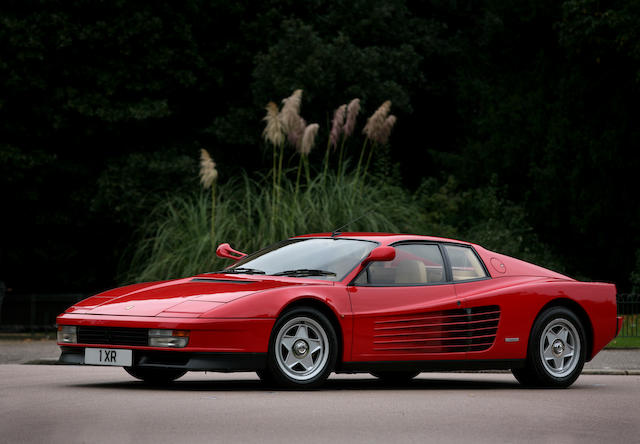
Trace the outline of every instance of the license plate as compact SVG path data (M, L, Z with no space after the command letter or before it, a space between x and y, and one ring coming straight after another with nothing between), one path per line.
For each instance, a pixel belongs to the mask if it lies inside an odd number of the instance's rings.
M120 349L87 348L85 351L85 358L84 360L85 364L93 365L122 366L132 366L132 350Z

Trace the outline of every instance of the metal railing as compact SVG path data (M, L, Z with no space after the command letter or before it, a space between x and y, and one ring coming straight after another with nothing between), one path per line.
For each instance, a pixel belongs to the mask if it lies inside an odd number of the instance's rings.
M618 314L624 316L624 320L622 328L618 337L640 337L640 294L617 294L617 306Z
M15 294L4 291L0 291L0 331L9 332L23 332L46 331L54 330L56 316L61 313L70 306L86 297L86 295L74 293L54 294ZM0 285L0 290L4 289Z

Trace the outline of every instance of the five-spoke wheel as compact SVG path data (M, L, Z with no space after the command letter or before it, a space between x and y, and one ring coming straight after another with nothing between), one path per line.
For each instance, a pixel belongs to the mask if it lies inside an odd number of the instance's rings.
M542 340L539 341L539 351L544 368L551 375L557 378L561 378L571 374L578 364L580 355L581 343L578 333L574 325L569 321L563 318L559 318L552 321L547 325L542 334Z
M289 387L314 387L322 383L329 375L335 365L337 354L337 339L335 331L331 323L323 313L312 308L298 308L290 311L279 319L274 327L270 343L267 369L262 372L261 378L268 380L272 379L278 384Z
M529 343L526 367L511 369L514 375L523 385L562 388L570 386L578 377L583 367L586 356L586 343L584 329L578 317L569 309L562 307L551 307L540 314L533 326Z

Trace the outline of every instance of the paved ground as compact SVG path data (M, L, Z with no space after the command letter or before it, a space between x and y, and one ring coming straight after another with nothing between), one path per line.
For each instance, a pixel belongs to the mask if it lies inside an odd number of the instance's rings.
M12 340L0 339L0 364L6 364L13 363L20 364L42 359L50 360L59 358L60 350L55 341L51 340L30 339Z
M452 442L487 443L516 442L567 443L637 442L640 432L638 409L640 394L640 376L616 376L584 375L568 390L524 390L509 374L423 374L406 387L388 387L368 376L339 375L331 378L322 390L308 392L271 390L262 386L254 374L189 374L169 388L149 387L132 379L119 368L7 364L0 367L0 442L13 443L86 443L263 442L269 443L364 442Z
M640 374L640 349L631 349L629 350L619 349L602 350L592 361L585 364L585 370L587 373L592 372L599 372L616 374L622 372Z
M49 340L34 340L30 339L14 340L0 340L0 364L17 363L51 363L57 359L60 353L55 341ZM640 349L632 350L605 350L599 353L594 360L585 365L585 373L593 372L616 374L635 373L640 371Z

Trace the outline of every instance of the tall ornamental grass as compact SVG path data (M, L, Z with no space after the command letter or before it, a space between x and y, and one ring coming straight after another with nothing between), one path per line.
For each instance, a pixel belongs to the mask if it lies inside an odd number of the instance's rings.
M546 247L538 242L526 223L526 216L520 209L501 199L494 188L488 187L465 193L453 192L454 184L439 185L429 178L415 193L368 174L373 158L387 148L396 117L390 114L391 102L386 100L368 119L362 131L364 136L359 154L345 152L345 141L354 134L361 101L357 98L335 110L321 167L312 170L308 157L318 138L319 124L307 124L300 114L302 89L282 100L282 107L271 101L266 107L264 140L272 150L272 170L255 180L246 173L238 179L219 184L216 164L206 150L202 150L200 176L204 190L189 196L171 196L155 209L141 228L140 237L124 279L130 282L168 279L222 269L231 262L215 257L215 246L226 241L236 249L249 253L295 235L318 232L330 232L348 223L344 231L404 232L443 235L484 243L488 247L510 254L525 253L525 257L543 265L554 262ZM297 168L285 163L287 145L296 151ZM350 159L356 159L355 167L350 169Z
M278 206L273 203L274 195L269 178L255 180L245 176L218 186L217 201L215 207L215 230L211 230L211 195L205 191L186 197L172 197L155 209L141 229L142 241L137 245L127 281L146 281L173 278L221 269L230 264L229 260L217 258L211 246L228 241L234 248L248 253L295 235L318 232L329 232L359 217L344 229L351 231L409 232L415 230L415 224L421 217L420 207L404 189L387 183L364 183L355 176L340 176L330 171L311 180L305 188L296 190L296 182L284 174L280 179Z
M282 108L273 102L267 103L263 139L273 150L271 171L259 180L252 179L246 173L240 178L218 185L216 164L206 150L201 151L200 179L205 191L188 197L173 196L156 208L141 229L141 241L136 247L126 281L143 281L172 278L221 269L230 263L215 256L215 245L227 241L237 249L250 252L294 235L313 232L329 232L357 218L345 228L350 230L399 232L416 230L410 223L420 219L419 206L406 191L387 182L372 183L366 177L374 148L387 144L396 117L388 115L392 103L388 100L369 118L363 131L364 141L355 172L347 172L348 161L344 156L345 141L354 131L361 103L357 98L335 110L322 167L313 178L308 155L316 144L319 128L317 123L308 124L301 116L302 90L298 89L282 101ZM292 146L298 158L297 169L289 169L285 163L285 145ZM337 154L337 168L335 172L329 169L331 149ZM368 157L364 163L366 147L372 141Z

